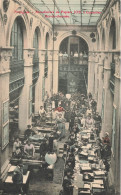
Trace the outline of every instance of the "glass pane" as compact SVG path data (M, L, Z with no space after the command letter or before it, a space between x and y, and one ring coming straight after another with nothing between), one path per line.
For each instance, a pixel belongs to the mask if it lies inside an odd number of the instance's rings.
M52 19L54 18L50 17L47 18L53 23L53 21L54 21L54 24L67 24L65 23L72 24L79 24L81 20L79 18L77 22L74 18L74 16L75 14L75 17L79 17L77 12L75 11L81 11L81 7L83 11L88 11L88 12L93 10L94 11L98 11L102 12L108 0L88 0L81 0L83 1L77 0L67 0L69 1L61 0L56 0L55 7L55 11L62 12L57 14L59 15L62 16L70 16L68 17L55 17L55 19L54 20ZM36 0L31 0L32 3L41 11L54 11L54 4L52 0L44 0L41 2L40 2ZM93 21L89 21L89 25L93 24L96 25L97 19L93 20ZM64 11L73 12L71 13L66 13L65 15ZM88 14L85 14L82 18L84 21L84 17ZM91 15L91 13L88 13L89 18ZM45 15L50 15L52 16L52 14L50 13ZM98 19L100 16L100 14L98 14ZM86 23L88 24L87 21Z

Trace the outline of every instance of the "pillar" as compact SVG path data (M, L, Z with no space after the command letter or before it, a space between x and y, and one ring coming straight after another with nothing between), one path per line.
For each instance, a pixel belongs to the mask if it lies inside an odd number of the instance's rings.
M31 124L32 120L32 77L33 63L33 59L34 49L24 49L24 74L25 78L24 87L22 89L21 94L19 100L19 128L21 131L22 134L26 129L28 124L32 125Z
M102 122L102 136L104 136L105 132L108 132L110 135L111 137L112 127L112 117L113 101L113 96L110 90L110 86L111 70L110 66L111 60L111 53L105 53L104 66L104 114Z
M43 105L42 94L42 84L44 76L44 72L45 58L45 51L43 50L39 50L39 76L37 82L35 86L35 114L38 114L39 110L41 105Z
M59 64L58 57L59 51L58 50L54 50L53 53L53 73L52 78L53 76L52 80L53 78L53 93L57 93L58 91L58 78L59 80L58 75L58 62Z
M116 110L115 119L115 128L114 147L115 145L113 153L112 151L111 162L111 168L109 174L110 179L112 175L113 179L112 177L111 181L115 182L113 184L115 187L115 194L120 194L120 162L120 89L121 83L120 66L120 52L116 52L114 56L115 62L115 84L114 95L114 99L113 106L114 106ZM109 184L112 185L112 183Z
M7 48L0 48L0 92L1 90L0 99L0 180L2 181L3 178L5 173L7 172L7 168L9 163L9 81L10 69L9 65L10 61L10 56L12 56L12 48L11 48L5 47Z
M41 72L42 70L41 77L42 75L41 80L42 89L41 98L41 105L44 105L45 89L45 84L46 80L45 75L45 61L46 49L45 49L41 51Z
M98 55L99 54L95 53L95 81L94 86L95 84L94 89L94 98L97 102L97 97L98 83Z
M101 116L102 108L102 100L103 86L103 81L104 77L103 70L104 61L103 63L104 59L104 54L102 53L99 54L98 70L98 90L97 105L97 110Z
M52 94L52 50L49 50L48 53L48 75L47 88L48 94L50 98Z
M94 69L95 71L94 67L95 63L94 65L94 55L92 51L89 52L88 68L88 94L90 92L93 96L94 92Z

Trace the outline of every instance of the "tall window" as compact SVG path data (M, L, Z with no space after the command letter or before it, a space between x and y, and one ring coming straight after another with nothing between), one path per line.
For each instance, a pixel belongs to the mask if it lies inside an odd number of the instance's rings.
M39 43L38 30L37 27L34 33L33 42L34 53L33 58L33 83L34 85L37 80L39 76L39 52L38 54ZM33 95L35 93L34 90L36 88L33 88ZM34 98L33 101L34 103Z
M116 50L116 24L114 19L112 19L111 26L110 27L109 40L109 45L110 49L114 50L115 48ZM114 56L112 53L112 61L114 64Z
M21 18L17 18L14 23L12 28L11 37L10 43L13 48L14 46L12 57L12 59L16 61L24 59L23 58L23 36L22 27L22 23Z

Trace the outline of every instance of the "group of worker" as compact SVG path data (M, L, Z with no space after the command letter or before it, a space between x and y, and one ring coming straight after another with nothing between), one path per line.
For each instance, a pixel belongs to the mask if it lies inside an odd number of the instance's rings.
M51 98L48 97L45 103L45 107L41 106L39 112L39 119L40 123L42 123L46 121L46 116L48 113L47 109L47 105L51 106L51 112L56 113L55 117L52 113L52 118L55 122L55 126L53 128L56 130L50 135L53 136L53 137L55 145L55 149L53 146L53 151L55 151L57 155L57 142L62 140L66 135L65 124L68 123L69 125L69 135L67 144L69 148L69 157L66 163L66 168L64 172L65 177L64 181L63 186L65 193L65 195L68 194L68 195L72 193L71 178L74 166L75 166L75 158L74 153L76 144L76 135L83 129L91 129L92 133L91 134L91 139L95 138L94 137L93 133L96 133L98 138L101 130L101 117L97 111L96 113L96 101L92 99L92 95L90 92L87 97L83 94L78 93L72 94L71 98L69 99L64 96L60 91L58 94L54 94ZM36 131L32 129L31 125L28 125L28 126L24 133L24 147L22 147L22 144L18 137L15 140L15 141L13 145L13 156L19 159L23 156L27 158L33 158L35 154L35 149L34 144L30 141L29 137L38 133ZM40 147L40 159L44 159L46 154L49 150L49 140L47 135L42 141ZM106 132L104 137L100 140L100 144L107 146L110 148L110 140L108 132ZM100 153L103 157L104 156L105 148L101 147L100 149ZM52 109L52 105L53 103L53 107Z
M105 152L104 149L106 147L112 148L110 146L110 140L108 132L106 132L104 138L103 136L102 141L99 137L101 129L101 124L102 120L101 117L97 111L96 113L96 104L91 104L91 102L93 102L92 96L90 93L87 100L83 95L82 101L83 99L82 104L83 106L78 105L78 107L75 107L75 105L71 111L70 123L69 128L70 132L67 143L66 144L68 155L66 162L64 173L63 186L63 194L66 195L72 195L73 193L73 182L74 176L73 176L75 164L75 156L77 152L76 149L78 148L77 135L77 134L85 129L89 129L91 130L90 137L91 140L94 140L95 138L94 134L96 134L98 139L97 140L97 145L101 148L100 149L95 151L97 154L97 158L103 159L103 161L101 160L100 159L100 163L102 163L102 167L105 163L105 167L106 171L109 171L109 165L107 159L105 159L104 158L111 154L109 154L110 149ZM86 143L83 139L82 141L82 145L85 145ZM88 103L88 107L86 107L87 105L87 101ZM79 96L77 99L79 100ZM80 103L81 105L81 100ZM80 108L81 106L81 110Z

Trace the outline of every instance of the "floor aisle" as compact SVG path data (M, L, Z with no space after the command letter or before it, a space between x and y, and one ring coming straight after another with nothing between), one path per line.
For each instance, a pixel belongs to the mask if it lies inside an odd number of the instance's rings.
M29 191L28 195L58 195L62 188L62 182L64 167L64 159L60 157L58 157L57 162L55 164L54 170L54 174L53 181L50 181L45 178L45 174L39 171L32 173L29 187ZM59 148L63 147L63 146L65 142L68 138L68 134L69 134L68 130L66 130L66 137L60 141L58 142ZM68 129L68 124L67 127L66 129Z

